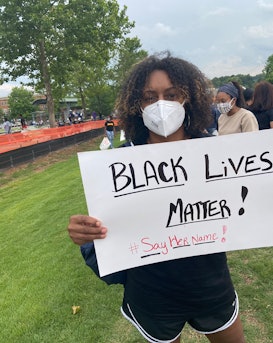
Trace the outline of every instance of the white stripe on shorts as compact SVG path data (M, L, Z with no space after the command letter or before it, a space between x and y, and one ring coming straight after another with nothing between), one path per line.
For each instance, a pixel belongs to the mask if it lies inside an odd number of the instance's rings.
M182 333L180 333L174 338L170 340L159 340L156 338L155 338L146 332L138 322L134 316L129 305L130 304L126 304L129 311L133 319L132 319L126 315L121 306L121 311L124 317L131 322L142 335L148 342L153 343L171 343L177 339L180 335Z
M238 296L236 291L235 290L235 294L236 296L234 302L235 302L234 307L234 311L230 319L221 327L215 330L210 332L201 331L194 329L196 328L191 327L193 330L199 333L207 335L207 334L211 334L219 332L224 330L231 326L235 321L238 315L239 311L239 301Z

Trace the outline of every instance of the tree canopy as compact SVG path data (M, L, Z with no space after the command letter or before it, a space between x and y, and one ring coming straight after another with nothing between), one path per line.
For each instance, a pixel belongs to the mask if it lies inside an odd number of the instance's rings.
M105 66L102 60L98 60L97 63L81 64L74 64L70 72L70 78L66 86L66 91L75 95L78 98L85 114L88 108L91 112L95 111L103 115L109 115L113 110L115 100L122 82L127 72L131 69L132 65L138 62L148 55L147 51L142 50L140 40L136 37L131 38L127 37L122 41L120 43L114 51L110 60L107 66Z
M264 74L259 74L254 76L248 75L250 74L245 75L241 74L236 74L236 75L217 77L216 77L211 80L212 83L215 88L218 88L224 84L225 84L231 81L236 81L242 86L246 88L254 88L255 83L256 83L264 79Z
M31 118L30 114L34 111L34 107L33 102L34 100L33 93L22 87L14 87L11 93L8 98L8 102L10 111L10 117L15 119L19 117L20 114L27 118Z
M273 85L273 55L270 55L267 60L265 67L263 71L265 75L265 80L272 83Z
M113 80L114 84L118 89L121 85L122 82L125 78L127 74L130 70L132 66L143 59L148 56L147 51L141 49L141 43L137 37L131 38L126 38L122 43L119 48L119 50L116 54L114 60L114 65L111 70L112 74L111 79Z
M126 7L120 9L116 0L62 0L58 1L40 0L0 0L0 43L1 79L5 81L14 80L21 76L26 75L37 90L44 90L47 97L47 101L50 125L55 127L54 96L59 97L63 96L66 90L66 86L75 68L79 70L86 65L99 66L107 66L114 52L135 23L130 22L126 14Z

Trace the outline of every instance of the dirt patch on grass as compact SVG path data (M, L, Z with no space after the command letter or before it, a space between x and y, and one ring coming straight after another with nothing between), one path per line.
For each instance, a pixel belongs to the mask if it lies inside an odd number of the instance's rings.
M254 331L253 335L258 335L254 337L253 338L252 342L267 343L272 342L271 340L267 340L269 339L267 333L267 324L262 322L258 319L259 317L257 313L253 310L244 310L246 311L241 311L241 317L242 317L244 322L245 322L244 326L245 326L247 330L251 330L248 328L252 327L251 331Z

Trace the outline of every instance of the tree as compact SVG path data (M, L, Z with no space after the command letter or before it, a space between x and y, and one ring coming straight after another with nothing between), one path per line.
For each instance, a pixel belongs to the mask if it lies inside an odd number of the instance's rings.
M248 74L247 75L237 74L238 75L224 76L220 77L216 77L211 80L212 83L215 88L218 88L224 84L225 84L231 81L236 81L242 86L246 88L254 88L255 84L264 78L264 75L262 74L258 74L254 76L252 76Z
M265 75L264 79L269 82L273 84L273 55L272 55L268 57L265 67L263 71Z
M34 101L33 93L22 87L14 87L11 92L8 98L8 103L10 111L10 114L11 118L18 118L19 114L23 114L22 115L27 118L30 118L30 114L34 111L33 101Z
M107 69L103 69L100 74L100 80L97 79L95 83L93 79L92 85L89 89L90 93L89 92L91 107L97 109L97 111L104 115L108 115L112 113L114 108L114 104L119 90L123 81L133 65L140 61L148 55L146 51L141 49L141 44L139 38L136 37L132 38L127 37L120 43L111 60Z
M148 52L140 48L142 47L140 41L136 36L132 38L127 38L124 40L116 53L115 64L114 68L112 70L113 75L112 78L116 87L119 89L123 81L133 65L139 62L143 59L148 56Z
M27 75L37 90L45 89L49 116L50 126L55 127L54 100L54 93L58 97L61 93L61 89L66 87L70 74L74 69L76 64L81 65L88 63L95 63L99 60L103 61L106 67L111 57L111 53L133 26L126 15L126 6L121 11L116 0L62 0L58 1L40 0L0 0L0 39L1 79L6 81L10 79L14 80L20 76Z
M75 63L71 65L70 74L70 78L67 84L67 92L75 95L79 99L85 115L86 117L87 111L87 107L96 108L96 112L97 111L104 112L102 107L106 107L101 103L100 109L97 108L97 104L91 104L89 99L97 95L103 100L105 93L105 88L108 84L107 73L107 65L105 65L105 60L99 55L96 61L92 61L93 57L92 54L89 54L90 62L88 63ZM87 58L88 52L86 52L86 60ZM104 98L104 103L106 102ZM101 92L102 94L98 94Z
M89 90L88 97L88 104L89 108L93 111L93 110L104 117L111 114L113 111L114 104L116 98L114 90L112 85L107 84L97 84L97 85L93 87Z
M96 62L91 60L95 57L88 51L83 51L80 53L85 54L85 60L89 59L89 63L74 64L73 67L70 72L70 77L69 86L67 89L68 92L74 94L80 99L82 107L86 115L86 107L87 107L106 116L112 112L119 87L125 76L132 66L134 64L141 60L149 54L145 51L141 49L141 44L138 38L127 38L119 42L119 44L110 56L113 57L109 59L108 67L105 66L104 59L98 56Z

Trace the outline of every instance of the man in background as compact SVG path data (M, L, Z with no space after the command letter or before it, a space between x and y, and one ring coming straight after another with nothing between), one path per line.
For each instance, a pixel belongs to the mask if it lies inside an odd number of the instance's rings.
M105 126L105 134L109 140L110 142L110 147L111 149L114 148L113 144L115 132L115 125L113 120L113 116L111 114L107 120L106 119Z

